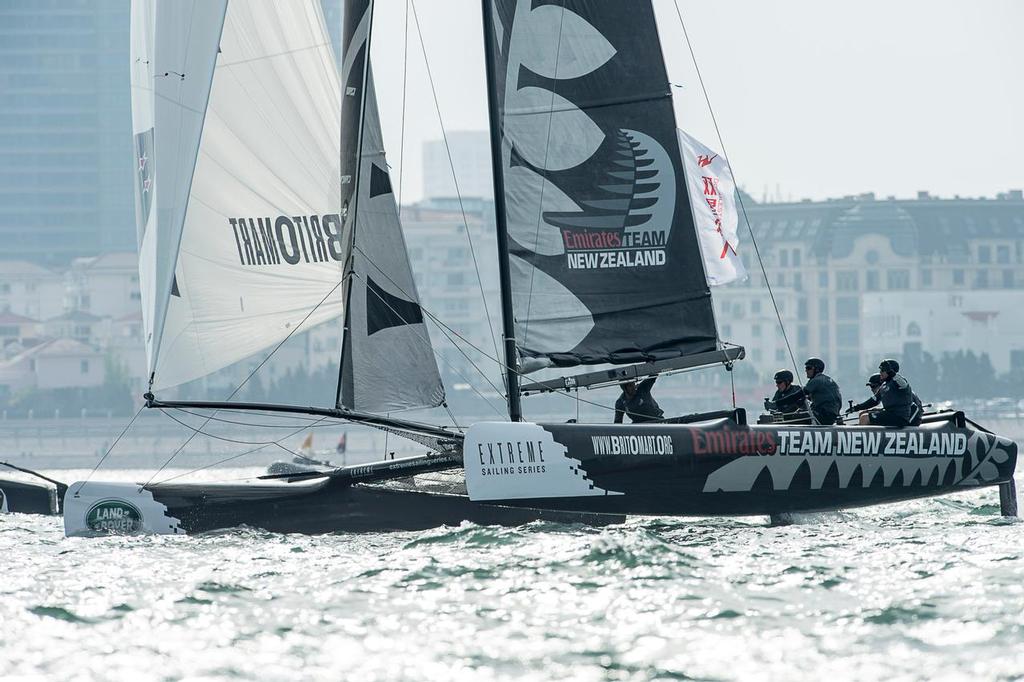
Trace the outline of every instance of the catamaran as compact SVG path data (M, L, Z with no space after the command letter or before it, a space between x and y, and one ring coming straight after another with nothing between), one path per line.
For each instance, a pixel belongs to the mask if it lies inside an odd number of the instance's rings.
M463 521L514 524L540 518L608 524L630 515L769 515L857 507L999 485L1004 514L1015 514L1016 445L952 411L928 415L919 427L752 425L735 405L716 411L633 425L524 422L521 396L591 388L698 367L732 365L745 351L719 339L710 288L742 276L731 176L726 160L678 129L652 2L487 0L481 1L497 232L508 421L473 423L467 430L386 416L397 411L442 405L445 397L426 322L437 319L419 303L385 158L369 52L372 0L345 0L340 78L333 62L318 2L136 0L132 10L133 123L138 157L137 208L146 341L151 377L145 405L153 409L257 410L310 415L372 426L421 443L429 455L273 476L250 483L119 483L85 480L68 486L63 507L67 535L194 532L243 524L286 532L415 529ZM296 330L340 319L344 328L336 404L325 406L170 400L157 395L287 340ZM525 381L527 373L563 369L555 380ZM445 485L422 483L431 472L445 472Z

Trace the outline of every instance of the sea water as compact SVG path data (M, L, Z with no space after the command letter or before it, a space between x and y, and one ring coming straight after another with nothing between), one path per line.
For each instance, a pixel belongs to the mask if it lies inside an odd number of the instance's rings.
M428 680L865 679L1016 679L1024 674L1024 524L1001 519L995 488L947 497L803 518L795 525L771 528L765 519L638 519L603 529L540 522L510 529L466 524L415 533L339 534L313 537L237 529L189 537L64 538L60 518L0 515L0 678L69 680L288 679Z

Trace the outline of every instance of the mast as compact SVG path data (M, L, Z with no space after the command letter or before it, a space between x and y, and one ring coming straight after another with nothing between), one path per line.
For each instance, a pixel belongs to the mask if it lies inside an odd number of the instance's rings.
M499 277L501 298L508 412L511 421L522 421L522 415L515 333L509 254L500 122L494 71L494 56L497 48L494 36L493 0L481 0L483 27L485 69L487 80L487 92L496 229Z
M339 376L336 391L335 405L340 406L342 397L343 373L342 369L345 365L345 349L350 327L349 323L354 252L352 246L355 242L358 217L357 209L359 189L359 178L362 166L362 149L367 96L370 59L370 39L372 34L373 0L366 0L366 8L364 12L367 24L360 78L355 162L351 180L351 201L347 208L342 207L346 212L343 221L351 215L351 228L349 236L348 257L343 270L345 304L343 330L344 338L341 345L341 353L339 357ZM348 78L342 84L342 99L346 96L348 85ZM352 34L348 37L350 41L357 33L358 21L352 25ZM343 20L348 23L350 19L347 13ZM344 128L340 133L344 141ZM351 45L347 45L346 50L351 49Z

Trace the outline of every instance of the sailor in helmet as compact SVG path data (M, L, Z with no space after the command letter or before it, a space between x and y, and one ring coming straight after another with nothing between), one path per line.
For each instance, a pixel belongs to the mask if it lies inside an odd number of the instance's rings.
M816 423L820 425L835 425L842 408L842 397L838 386L834 380L824 373L825 367L824 361L819 358L811 358L805 360L805 370L808 381L804 385L803 392L811 402L811 412Z
M849 408L845 411L845 414L867 410L877 406L879 403L878 394L883 384L880 374L875 373L871 375L865 385L871 390L872 395L864 401L856 404L851 404Z
M866 400L857 404L853 404L846 410L846 414L872 409L880 404L879 396L883 383L880 374L876 373L871 375L866 384L872 391L872 396ZM923 404L917 394L912 391L911 394L914 405L912 409L910 424L913 427L921 424L923 413Z
M804 394L801 388L793 384L794 376L791 371L783 369L776 372L774 378L777 390L771 399L766 398L764 404L766 411L787 414L797 412L805 407Z
M882 383L877 393L876 404L881 403L882 409L861 413L859 420L860 425L871 425L897 427L909 426L913 421L920 419L920 402L913 393L909 381L899 373L899 363L893 359L885 359L879 365L879 377Z

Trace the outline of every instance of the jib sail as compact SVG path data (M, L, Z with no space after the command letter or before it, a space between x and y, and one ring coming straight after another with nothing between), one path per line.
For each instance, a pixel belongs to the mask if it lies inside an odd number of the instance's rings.
M148 105L146 82L156 89L155 148L139 143L139 167L155 162L155 176L140 177L140 197L156 189L150 204L140 200L140 223L175 219L181 232L180 246L166 238L150 246L146 229L140 242L140 269L144 294L155 312L146 318L147 335L153 335L150 363L155 389L167 388L208 374L281 342L301 324L302 331L341 315L344 250L341 228L339 189L340 82L318 1L275 3L219 3L133 3L133 13L151 7L189 20L133 23L133 45L140 44L139 36L148 36L148 63L132 54L136 140L148 130L139 113ZM161 116L161 87L208 91L181 104L178 117ZM160 55L176 50L189 58L183 61ZM221 9L215 23L210 16L215 5ZM192 63L205 53L208 62Z
M717 339L710 298L690 208L667 75L650 2L495 0L493 26L496 49L493 78L498 102L516 339L525 372L545 367L667 359L716 349Z
M343 29L344 53L342 75L345 88L342 106L342 142L341 179L344 232L352 247L346 266L346 311L338 401L338 407L376 413L440 405L444 400L444 391L434 356L407 253L385 155L372 73L367 63L372 4L367 0L350 0L346 3Z

